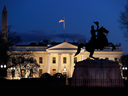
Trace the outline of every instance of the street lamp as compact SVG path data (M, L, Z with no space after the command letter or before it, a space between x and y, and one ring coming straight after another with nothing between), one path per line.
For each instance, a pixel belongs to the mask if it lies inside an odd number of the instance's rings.
M2 74L1 73L3 80L3 87L4 85L4 76L7 76L5 75L6 73L6 69L5 71L6 67L6 64L2 64L4 65L0 65L1 72Z
M6 64L2 65L0 67L2 68L6 68Z
M16 67L12 68L14 67L11 67L11 70L15 70L15 68Z
M12 75L12 77L15 77L15 67L11 67Z
M6 68L6 65L4 65L4 68Z
M3 65L1 65L1 68L3 68Z
M122 67L123 70L127 70L127 67Z

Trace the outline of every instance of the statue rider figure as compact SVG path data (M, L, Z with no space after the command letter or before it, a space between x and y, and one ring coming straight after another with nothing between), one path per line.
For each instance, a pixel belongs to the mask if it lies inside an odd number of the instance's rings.
M99 22L94 22L97 26L97 30L95 30L93 24L91 27L91 34L92 36L90 41L88 42L94 42L92 43L96 42L97 38L95 37L97 37L95 33L96 32L98 32L99 24Z

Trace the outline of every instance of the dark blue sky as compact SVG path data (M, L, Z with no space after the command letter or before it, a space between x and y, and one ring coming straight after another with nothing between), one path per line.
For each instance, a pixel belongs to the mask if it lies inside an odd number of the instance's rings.
M109 29L109 34L107 35L109 42L113 42L115 44L121 43L122 46L125 54L128 53L128 42L126 42L126 38L123 37L123 31L119 29L119 24L117 21L119 18L120 12L125 10L124 9L124 5L126 5L126 0L1 0L0 3L0 11L1 9L0 16L0 22L3 22L2 21L2 11L5 4L8 12L8 25L12 25L11 30L17 32L17 34L21 36L23 40L23 44L27 44L31 41L35 41L37 37L40 41L41 40L45 38L50 38L52 42L53 41L63 41L63 23L59 23L59 20L64 18L65 16L65 33L66 41L76 41L79 39L83 39L87 38L87 40L89 40L91 36L90 32L91 28L91 25L94 25L93 21L99 21L99 27L104 26L108 31ZM0 24L1 27L1 23Z

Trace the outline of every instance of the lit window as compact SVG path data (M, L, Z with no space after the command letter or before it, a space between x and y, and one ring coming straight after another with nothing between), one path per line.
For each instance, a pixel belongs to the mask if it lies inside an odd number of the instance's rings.
M56 69L53 69L52 72L53 77L56 73Z
M64 68L64 71L66 71L66 68Z
M42 60L43 62L43 58L41 57L39 57L39 63L43 63Z
M23 69L21 69L21 77L24 77L25 75L25 70Z
M66 57L63 57L63 63L66 63Z
M53 63L56 63L56 57L53 57Z
M33 77L33 69L30 69L30 77Z
M77 57L74 57L74 63L78 62L77 61Z
M41 77L43 72L42 73L42 69L39 69L39 77Z

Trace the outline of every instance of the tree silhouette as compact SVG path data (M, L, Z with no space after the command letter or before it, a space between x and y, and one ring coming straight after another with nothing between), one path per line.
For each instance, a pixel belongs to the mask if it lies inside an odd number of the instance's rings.
M30 70L32 69L36 70L32 73L35 74L37 74L38 70L36 69L41 66L37 63L37 62L35 58L33 58L34 54L34 50L33 52L28 50L24 51L19 51L18 53L16 52L11 53L12 55L11 54L12 60L10 60L10 61L9 65L10 63L9 67L16 67L17 69L15 70L19 72L17 72L17 77L20 77L21 79L21 69L23 68L25 71L26 77L30 77Z
M124 34L123 32L124 36L124 37L128 38L128 0L127 1L127 2L125 6L123 7L125 7L125 11L124 11L120 13L120 17L118 21L120 24L120 28L123 29L124 29Z
M5 42L5 41L2 37L6 34L1 34L1 31L0 34L0 64L7 64L7 62L8 62L11 55L11 53L9 54L7 53L12 51L15 49L12 47L20 43L21 43L21 39L20 36L16 35L16 32L11 32L10 29L11 26L9 26L8 31L7 42Z

